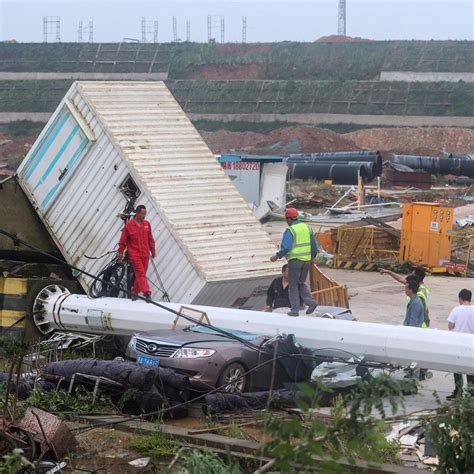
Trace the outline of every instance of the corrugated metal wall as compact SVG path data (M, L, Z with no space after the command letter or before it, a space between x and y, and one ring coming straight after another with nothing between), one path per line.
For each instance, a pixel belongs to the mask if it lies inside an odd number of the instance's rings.
M149 218L157 243L157 265L166 289L173 301L190 303L200 294L207 293L212 298L205 303L231 305L241 294L242 281L251 280L257 287L279 273L280 265L269 262L268 258L276 251L274 245L190 122L163 83L115 82L83 82L74 84L19 169L20 182L33 203L37 202L37 183L28 172L33 159L42 158L46 167L52 167L62 184L52 199L39 213L68 261L95 274L104 266L104 260L89 260L84 256L98 256L116 248L123 222L117 216L127 203L119 188L130 173L142 193L136 204L147 205ZM74 131L78 125L82 135L79 145L83 146L71 169L62 165L61 151L70 134L55 133L63 114ZM210 292L201 292L207 282L224 283L226 296L218 294L215 284ZM156 285L157 279L150 265L149 278ZM67 157L69 163L75 153L73 149ZM252 293L245 284L247 297ZM154 290L154 298L161 294Z
M88 145L86 155L80 162L61 193L56 198L46 213L39 212L63 254L69 262L93 274L98 274L105 263L104 259L89 259L85 256L98 256L116 248L123 223L117 216L124 208L126 201L119 188L131 171L91 110L74 86L68 95L95 135L96 141ZM179 249L176 240L160 217L149 197L143 192L139 199L149 210L148 218L154 231L158 252L156 262L167 291L174 301L190 302L204 285L204 281L200 278L185 255ZM21 182L29 194L34 196L33 190L36 185L26 177L30 153L19 171ZM152 285L154 298L159 297L160 293L154 285L159 284L150 264L148 275ZM89 279L79 278L86 287L90 284ZM31 155L33 155L38 143L34 144ZM57 122L53 119L51 123L52 129ZM56 113L61 116L62 107Z

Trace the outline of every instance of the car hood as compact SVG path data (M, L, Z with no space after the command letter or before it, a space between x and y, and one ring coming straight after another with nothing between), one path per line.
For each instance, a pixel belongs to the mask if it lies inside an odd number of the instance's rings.
M229 337L210 334L204 334L191 331L177 330L178 331L168 330L158 330L154 331L149 331L137 333L135 335L136 337L141 338L150 339L154 341L172 345L177 345L181 346L185 344L205 342L212 343L224 343L228 344L230 343L241 344L240 342ZM259 345L267 338L263 336L261 336L248 342L252 344Z

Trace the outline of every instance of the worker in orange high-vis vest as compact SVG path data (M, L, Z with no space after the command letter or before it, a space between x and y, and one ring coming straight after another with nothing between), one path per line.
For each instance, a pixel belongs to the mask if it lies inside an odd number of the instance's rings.
M282 257L288 258L288 289L291 311L287 314L290 316L299 316L300 306L300 299L308 306L306 314L312 314L318 305L312 296L306 282L310 267L310 263L317 253L317 246L312 229L306 224L298 221L299 215L297 209L293 208L288 208L285 213L285 218L289 227L284 232L280 249L277 253L269 259L273 262Z
M126 248L129 261L133 268L135 277L133 286L131 290L131 296L132 300L136 300L138 295L141 293L149 300L151 299L151 291L146 277L150 253L153 259L156 254L155 245L155 241L153 237L149 221L145 220L147 212L145 205L140 205L136 208L134 218L129 221L123 229L119 244L118 254L122 260Z

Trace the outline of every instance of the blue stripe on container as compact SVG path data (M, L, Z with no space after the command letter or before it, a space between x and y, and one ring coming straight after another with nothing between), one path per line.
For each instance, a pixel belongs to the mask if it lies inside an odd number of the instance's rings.
M35 154L30 158L31 163L26 164L26 168L25 179L28 180L39 164L54 140L60 132L64 125L67 120L71 115L70 113L63 113L62 117L57 116L57 118L50 128L46 137L44 137L44 141L40 144L39 148Z
M79 156L85 148L89 142L89 141L85 136L81 143L65 167L69 169L66 174L61 181L58 181L55 186L51 189L45 197L39 207L45 212L46 211L46 207L59 189L61 185L67 177L73 170L79 161Z
M49 175L54 168L57 163L60 159L71 142L79 130L79 125L76 125L71 132L67 138L64 142L59 150L34 188L33 193L41 185L42 185L44 181Z

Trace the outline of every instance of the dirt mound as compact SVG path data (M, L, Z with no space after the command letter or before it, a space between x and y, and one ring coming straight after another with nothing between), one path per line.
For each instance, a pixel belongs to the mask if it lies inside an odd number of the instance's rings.
M352 141L360 148L374 149L403 154L426 155L437 156L444 152L462 154L469 153L474 151L474 130L469 129L432 127L430 128L377 128L353 132L342 135L343 137Z
M255 154L273 154L318 152L341 151L356 150L360 149L354 142L334 132L312 127L295 127L278 128L267 134L251 132L231 132L222 130L215 132L200 132L214 153L222 153L238 151Z
M37 137L37 134L24 136L15 136L8 134L4 133L0 133L0 160L7 160L13 157L25 157Z
M358 37L353 37L341 35L331 35L327 36L323 36L314 41L317 42L338 43L345 42L372 42L376 40L374 40Z

